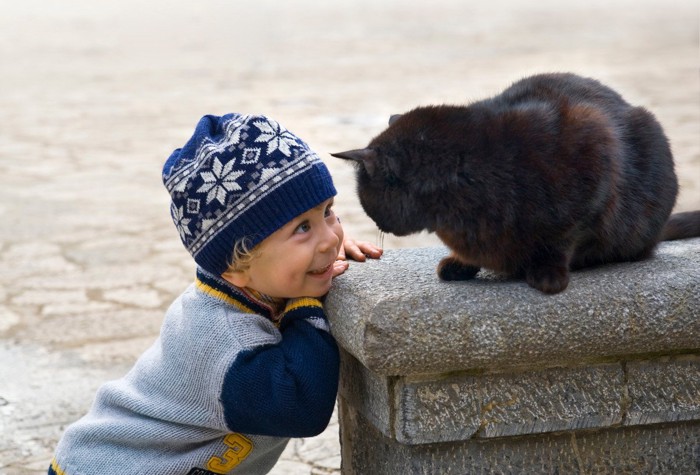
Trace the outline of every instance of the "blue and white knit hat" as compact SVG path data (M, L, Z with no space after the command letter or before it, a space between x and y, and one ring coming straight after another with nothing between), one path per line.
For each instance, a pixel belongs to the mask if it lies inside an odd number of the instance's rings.
M174 151L165 163L163 170L163 181L172 198L171 215L186 248L201 267L215 275L225 272L232 257L234 244L245 237L252 248L294 218L334 196L336 192L329 172L319 157L306 143L274 121L263 116L227 114L220 117L211 115L204 116L197 125L193 135L183 147Z

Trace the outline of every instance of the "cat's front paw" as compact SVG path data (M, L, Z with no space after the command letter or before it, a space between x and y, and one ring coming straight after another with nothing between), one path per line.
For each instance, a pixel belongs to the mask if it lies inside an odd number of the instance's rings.
M474 278L481 268L478 267L466 265L459 261L455 258L450 256L442 259L437 268L437 273L440 279L448 281L467 280Z
M526 274L526 281L530 286L547 294L556 294L566 289L569 282L569 270L565 267L559 267L544 266L532 269L529 269Z

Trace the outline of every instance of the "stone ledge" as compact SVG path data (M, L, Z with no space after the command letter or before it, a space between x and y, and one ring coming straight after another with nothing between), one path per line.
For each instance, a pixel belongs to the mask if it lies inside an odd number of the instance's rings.
M436 277L435 268L448 251L443 247L394 250L387 251L381 260L352 265L344 275L336 279L334 290L327 297L326 306L334 334L340 345L374 373L385 375L419 375L471 370L569 366L586 362L617 361L621 356L663 354L700 349L700 239L661 243L654 258L641 262L617 264L574 272L568 290L558 295L544 295L520 281L501 280L484 272L468 282L442 282Z
M687 355L650 360L478 375L468 374L437 375L416 377L389 377L373 374L347 353L343 351L340 394L346 401L385 436L405 444L420 444L450 442L471 439L482 439L543 433L573 431L669 422L700 420L700 355Z
M621 427L604 430L594 430L487 439L471 439L448 443L406 445L384 436L340 397L339 405L341 426L343 473L348 475L423 474L462 475L468 473L550 473L570 474L575 473L635 475L640 474L685 474L698 473L700 456L700 423L694 421L648 426Z

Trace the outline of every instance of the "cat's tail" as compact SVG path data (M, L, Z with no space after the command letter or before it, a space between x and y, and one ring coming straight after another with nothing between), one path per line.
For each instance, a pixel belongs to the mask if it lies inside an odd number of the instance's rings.
M666 223L664 227L661 239L662 241L700 237L700 210L695 211L676 213L672 214Z

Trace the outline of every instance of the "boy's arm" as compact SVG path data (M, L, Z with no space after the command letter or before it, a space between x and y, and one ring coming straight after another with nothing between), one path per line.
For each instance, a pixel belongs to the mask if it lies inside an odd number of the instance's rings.
M225 376L221 397L226 423L231 431L252 434L289 437L307 437L317 435L325 429L331 417L336 397L339 372L339 352L336 344L329 332L326 318L319 300L311 298L289 300L280 327L283 339L275 345L266 345L246 350L239 354Z

